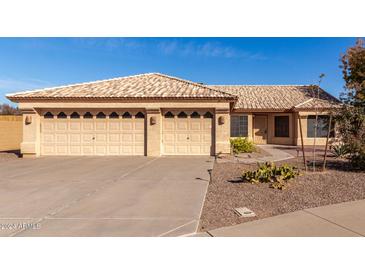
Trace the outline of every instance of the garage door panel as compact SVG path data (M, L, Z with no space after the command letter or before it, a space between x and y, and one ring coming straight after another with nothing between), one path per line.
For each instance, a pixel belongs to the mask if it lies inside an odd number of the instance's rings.
M185 118L176 116L173 118L167 117L163 117L162 136L163 154L170 155L211 155L212 130L212 125L213 119L207 118L197 118L191 117Z
M109 155L119 155L120 153L120 146L118 145L109 145L108 147L109 151Z
M133 123L131 118L130 120L124 121L121 123L121 127L122 131L134 130L133 129Z
M81 155L81 146L77 145L77 146L70 145L72 146L69 147L70 155Z
M81 122L78 121L78 122L71 121L70 124L70 131L80 131L81 129Z
M176 137L177 142L186 142L188 139L189 134L187 133L178 133L177 132Z
M41 150L41 154L44 155L55 155L56 153L55 149L55 145L53 144L50 144L42 146Z
M176 147L176 151L178 154L182 154L187 155L189 154L189 146L187 145L177 145Z
M196 130L200 131L201 129L201 123L200 119L198 120L193 119L191 120L191 124L190 126L191 130Z
M173 131L175 128L175 121L174 119L166 118L165 118L163 122L163 130L166 131Z
M191 145L190 148L190 153L193 155L200 155L202 154L201 147L200 145Z
M42 142L47 143L54 143L55 141L55 136L54 134L44 133L42 137Z
M145 125L144 120L145 119L136 119L135 122L135 130L139 131L143 131L144 129L144 123Z
M59 155L67 155L68 153L68 146L66 145L56 145L56 154Z
M144 139L144 133L136 133L135 136L135 142L142 143L143 145Z
M95 154L98 155L106 155L107 151L107 147L103 145L104 146L100 145L101 146L97 145L95 147Z
M132 143L133 141L133 134L131 133L125 133L123 134L122 135L122 143Z
M52 119L43 119L41 121L41 154L44 155L144 155L145 151L145 119L141 118L113 119L106 118L78 119L73 119L69 118L65 119L58 118ZM75 110L79 113L84 112Z
M94 123L93 121L85 120L84 120L82 124L82 129L84 130L91 131L89 130L94 130Z
M45 132L50 131L54 131L55 127L55 123L52 119L52 121L45 121L42 123L43 127L43 129Z
M56 126L56 131L63 131L67 130L67 121L61 121L63 122L57 121Z
M176 129L179 130L188 130L188 119L186 118L180 118L182 119L177 119Z
M120 134L118 133L109 133L109 142L114 142L119 143L120 141Z
M135 155L144 155L144 145L139 145L135 146L134 156Z
M101 121L103 122L96 121L95 123L95 127L96 131L104 131L108 128L107 127L106 121Z
M60 133L56 134L56 143L58 143L67 144L68 142L68 136L65 132L65 134L58 134Z
M109 130L112 131L119 131L120 129L120 122L118 121L110 121L109 124Z
M85 155L94 155L94 146L83 146L82 149L82 154Z
M89 133L84 133L82 136L82 141L85 143L93 143L94 135L95 134Z
M192 133L190 136L190 138L191 142L195 142L200 143L202 141L201 134L199 133Z
M96 143L105 143L107 139L107 134L105 133L96 133L95 135L95 139L94 139Z

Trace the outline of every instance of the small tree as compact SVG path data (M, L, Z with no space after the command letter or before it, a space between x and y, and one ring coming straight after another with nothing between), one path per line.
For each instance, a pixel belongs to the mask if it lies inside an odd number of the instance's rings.
M336 121L338 130L340 134L342 141L350 150L350 157L353 167L361 169L365 169L365 53L364 42L362 39L358 39L355 46L348 49L341 59L342 64L341 66L345 83L345 93L341 94L341 99L344 103L343 107L335 113L334 117Z
M0 104L0 115L13 115L20 114L19 110L17 109L19 108L15 108L7 104Z

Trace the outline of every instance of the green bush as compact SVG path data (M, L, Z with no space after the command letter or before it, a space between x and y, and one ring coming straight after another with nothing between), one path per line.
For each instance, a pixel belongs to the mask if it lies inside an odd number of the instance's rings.
M332 151L335 157L338 158L343 158L347 156L351 151L350 147L346 144L337 144L339 145L335 145L332 147Z
M298 170L294 167L287 164L277 167L274 163L270 163L266 162L265 164L259 165L257 170L243 172L242 177L243 180L254 184L263 183L270 183L270 187L277 189L285 189L287 186L287 182L291 179L295 178L299 174Z
M230 141L232 149L234 154L243 153L251 153L251 152L255 151L255 146L253 142L248 140L246 139L248 138L240 137L238 138L232 138Z

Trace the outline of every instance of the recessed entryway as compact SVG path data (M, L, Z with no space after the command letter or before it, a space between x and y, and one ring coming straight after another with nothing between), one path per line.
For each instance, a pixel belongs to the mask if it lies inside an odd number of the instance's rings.
M267 120L268 120L267 115L254 115L253 120L254 118L254 142L257 144L267 144L268 129L268 125Z

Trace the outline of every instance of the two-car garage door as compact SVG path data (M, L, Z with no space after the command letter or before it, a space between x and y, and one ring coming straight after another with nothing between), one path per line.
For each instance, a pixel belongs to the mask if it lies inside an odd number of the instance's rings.
M53 110L43 111L41 118L41 155L146 155L146 138L150 137L145 134L146 121L145 115L143 110L115 111L95 111L79 110L71 111ZM162 125L151 125L154 126L161 126L161 155L213 155L212 136L213 114L208 111L165 111L162 115Z
M145 123L144 114L141 112L134 113L126 112L114 112L108 113L100 112L96 113L77 111L66 114L62 112L46 112L41 119L41 155L144 155L145 141L145 132L144 134Z

